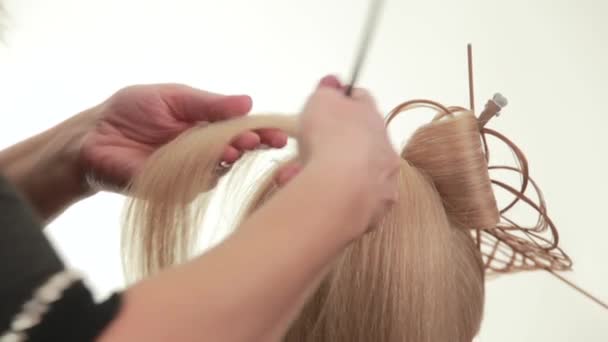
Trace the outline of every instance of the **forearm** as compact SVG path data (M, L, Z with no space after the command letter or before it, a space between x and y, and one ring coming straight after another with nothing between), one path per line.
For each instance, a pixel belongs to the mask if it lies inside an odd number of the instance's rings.
M293 315L305 304L306 294L310 294L332 261L350 242L357 225L365 224L366 211L359 207L357 187L347 183L343 175L330 175L332 169L309 166L254 214L226 241L195 260L143 282L127 292L124 310L102 341L144 340L149 341L199 341L203 338L210 341L234 342L265 341L279 337L286 331L291 321L285 318Z
M90 195L83 181L83 174L77 162L78 154L77 148L79 139L82 139L91 122L91 113L84 112L52 128L0 152L0 171L22 194L34 208L43 220L48 221L78 200Z

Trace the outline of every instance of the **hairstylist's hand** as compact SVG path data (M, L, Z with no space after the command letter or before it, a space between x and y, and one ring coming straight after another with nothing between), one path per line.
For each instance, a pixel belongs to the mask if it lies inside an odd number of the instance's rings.
M372 97L363 89L355 89L352 98L344 96L344 88L335 77L329 76L322 80L318 88L309 99L301 115L300 145L304 163L313 162L326 164L330 170L352 180L353 186L360 187L362 196L367 196L373 219L384 213L386 207L397 199L397 177L400 159L391 144L382 118ZM289 164L278 173L278 183L284 183L296 174L302 166L297 164Z
M227 96L208 92L177 84L147 85L133 86L122 89L100 105L92 109L96 118L96 125L85 137L81 150L81 163L86 171L105 187L115 188L124 186L142 165L151 153L197 123L219 121L245 115L251 110L251 99L247 96ZM286 144L287 138L284 133L274 130L265 130L256 132L250 131L239 136L224 152L224 161L231 163L237 160L244 150L254 149L262 144L278 148Z

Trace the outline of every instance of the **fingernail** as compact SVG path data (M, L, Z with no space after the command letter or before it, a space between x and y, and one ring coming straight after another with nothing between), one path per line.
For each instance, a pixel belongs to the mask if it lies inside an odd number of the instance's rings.
M319 81L318 87L323 87L340 88L341 84L337 77L334 75L328 75L324 77Z

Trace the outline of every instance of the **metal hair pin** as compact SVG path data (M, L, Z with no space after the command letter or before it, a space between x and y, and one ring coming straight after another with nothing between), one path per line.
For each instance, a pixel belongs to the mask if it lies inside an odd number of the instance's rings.
M351 96L354 87L357 81L358 77L366 56L378 23L378 18L385 1L383 0L372 0L372 3L370 11L368 15L366 24L364 28L362 39L359 48L355 64L353 68L350 81L345 92L346 96Z

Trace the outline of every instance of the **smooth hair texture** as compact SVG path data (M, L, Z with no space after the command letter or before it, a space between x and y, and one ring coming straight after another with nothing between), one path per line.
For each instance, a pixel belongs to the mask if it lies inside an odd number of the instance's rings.
M127 201L122 235L123 257L123 265L127 280L136 280L155 273L163 268L186 261L191 257L201 224L204 219L208 202L208 195L228 169L220 166L220 159L225 147L238 133L262 127L269 127L281 129L292 136L296 135L297 123L294 117L275 115L263 116L259 115L193 128L183 133L170 143L157 150L147 161L143 169L133 180L129 187L129 191L132 197Z
M284 341L293 342L299 341L312 342L352 341L356 342L377 341L470 341L478 332L482 318L484 297L484 275L481 257L469 233L461 227L451 223L442 206L442 201L430 179L407 161L402 161L400 171L398 201L380 222L379 227L348 247L335 263L332 269L289 330ZM271 186L272 191L265 188L254 207L258 207L277 190L276 186Z
M470 228L483 229L497 224L499 216L491 188L476 117L470 112L449 113L418 129L402 152L398 201L382 220L379 227L352 244L337 260L329 273L293 324L283 341L327 341L337 342L400 341L423 342L450 341L471 341L478 332L482 318L484 297L484 268L481 255L470 233ZM207 194L226 171L218 167L223 147L242 131L261 128L279 128L296 137L298 118L282 116L252 116L192 129L153 154L130 188L134 196L127 203L123 244L126 275L132 280L153 274L169 266L183 262L192 256L197 232L206 212ZM245 218L279 190L269 173L243 211Z

